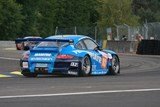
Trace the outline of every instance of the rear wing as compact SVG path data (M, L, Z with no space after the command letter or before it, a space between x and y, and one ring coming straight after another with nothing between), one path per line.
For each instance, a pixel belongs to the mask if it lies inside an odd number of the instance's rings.
M25 39L19 38L15 40L16 45L18 43L29 41L27 42L46 42L44 41L49 42L66 42L73 43L74 41L73 40L63 39L45 39L35 38L31 38Z

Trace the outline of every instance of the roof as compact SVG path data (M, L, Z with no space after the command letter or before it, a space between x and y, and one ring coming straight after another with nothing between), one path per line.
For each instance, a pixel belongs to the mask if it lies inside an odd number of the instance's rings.
M43 38L39 36L27 36L25 37L24 38L24 39L35 38Z

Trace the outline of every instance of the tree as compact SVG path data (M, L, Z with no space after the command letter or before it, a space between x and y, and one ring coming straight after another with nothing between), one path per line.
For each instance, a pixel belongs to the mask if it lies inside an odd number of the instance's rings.
M37 22L37 27L40 35L43 36L53 35L55 31L55 27L56 27L54 23L55 21L55 16L54 9L55 11L54 3L55 5L55 0L50 0L44 1L46 0L40 0L38 9L37 18L38 19Z
M23 19L24 25L21 34L22 35L26 36L27 35L42 35L40 36L46 35L46 36L54 34L54 33L56 26L61 27L70 28L68 27L81 26L94 26L98 19L98 13L96 9L97 4L97 0L69 0L71 1L65 0L39 0L35 1L31 0L17 0L17 3L19 3L23 5L22 13L25 17L24 21Z
M66 0L55 0L55 24L56 26L65 27L82 26L90 26L94 24L96 21L97 23L98 17L98 12L96 11L97 1L95 0L68 0L70 1Z
M41 1L37 0L17 0L17 3L21 4L22 5L23 5L22 11L22 15L24 16L23 22L23 26L22 30L20 34L22 36L35 35L39 35L39 33L37 27L37 20L39 19L37 19L39 3Z
M132 7L134 14L140 17L140 23L151 22L153 22L160 21L160 1L158 0L133 0Z
M23 16L21 14L21 9L22 9L21 5L18 4L14 1L16 0L1 0L0 3L0 39L11 39L15 38L20 31L21 31L21 29L23 22L22 23Z
M110 27L116 25L114 24L118 25L127 24L133 26L138 24L138 17L134 15L133 15L131 6L132 0L101 0L101 4L102 4L100 8L98 9L100 14L100 18L101 17L99 21L99 25L102 26L106 27L106 26Z

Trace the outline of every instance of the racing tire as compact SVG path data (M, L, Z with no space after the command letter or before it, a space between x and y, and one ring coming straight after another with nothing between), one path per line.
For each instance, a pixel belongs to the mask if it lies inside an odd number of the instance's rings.
M26 50L30 50L30 47L28 46L24 46L23 50L28 51Z
M113 56L112 60L111 65L109 68L109 73L107 74L114 75L120 74L120 62L118 56Z
M81 67L80 76L89 76L91 72L91 61L89 56L87 54L82 60Z
M28 77L37 77L37 74L33 73L23 73L22 72L23 76Z

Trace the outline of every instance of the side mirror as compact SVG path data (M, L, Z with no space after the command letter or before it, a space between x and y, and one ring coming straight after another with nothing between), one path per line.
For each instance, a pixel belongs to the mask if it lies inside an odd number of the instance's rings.
M98 46L93 49L96 51L101 50L103 49L99 46Z
M98 48L100 51L103 50L101 46L98 46Z

